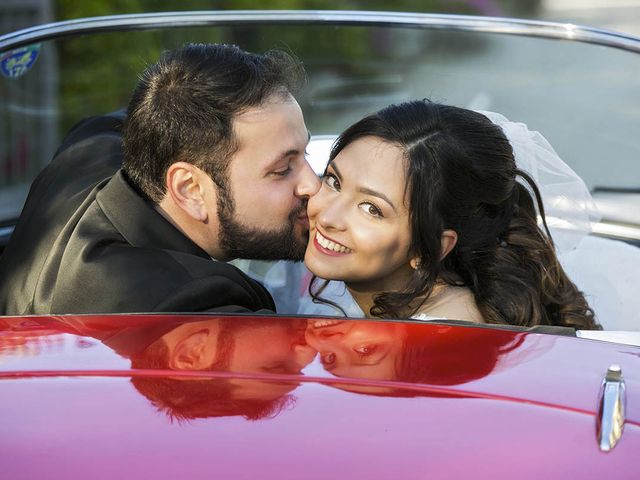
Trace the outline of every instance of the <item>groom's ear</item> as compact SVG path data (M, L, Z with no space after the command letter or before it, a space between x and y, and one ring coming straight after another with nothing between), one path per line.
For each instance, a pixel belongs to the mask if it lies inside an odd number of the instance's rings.
M444 230L441 236L441 255L440 260L443 260L453 249L457 243L458 237L456 232L452 230Z
M207 209L207 205L216 205L215 200L205 201L207 194L214 195L215 189L207 188L207 181L212 182L210 178L200 169L194 165L186 162L175 162L169 166L166 175L167 196L170 196L174 204L190 217L197 221L204 222L207 220L209 213Z
M181 339L170 352L169 357L169 367L174 370L201 370L207 368L213 362L216 352L215 346L216 342L211 340L209 329L204 329L199 331L193 332Z

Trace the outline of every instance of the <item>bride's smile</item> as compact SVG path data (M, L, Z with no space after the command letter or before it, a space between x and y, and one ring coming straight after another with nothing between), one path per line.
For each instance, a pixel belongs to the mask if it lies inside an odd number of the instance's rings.
M317 228L314 239L316 248L321 252L329 255L344 254L348 254L352 252L351 249L321 234Z

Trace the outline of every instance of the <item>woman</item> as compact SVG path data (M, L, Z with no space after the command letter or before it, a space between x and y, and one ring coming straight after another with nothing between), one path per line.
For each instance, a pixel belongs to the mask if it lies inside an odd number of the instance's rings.
M584 297L567 276L558 262L547 226L538 188L528 174L517 168L512 148L502 129L480 113L425 101L415 101L388 107L354 124L340 136L333 147L320 191L309 200L310 238L305 257L305 265L317 277L345 282L348 293L366 316L389 318L445 318L522 326L555 325L586 329L599 328ZM323 291L326 283L313 281L309 289L315 301L333 302ZM544 231L537 224L538 213L542 219Z
M487 376L498 367L507 368L514 362L540 354L544 349L534 342L527 346L522 345L525 337L512 331L500 329L462 329L446 325L434 325L430 328L414 324L395 322L363 321L337 321L329 325L320 326L314 321L309 321L306 333L307 344L319 352L321 363L325 370L338 377L375 379L434 385L455 385L465 383Z

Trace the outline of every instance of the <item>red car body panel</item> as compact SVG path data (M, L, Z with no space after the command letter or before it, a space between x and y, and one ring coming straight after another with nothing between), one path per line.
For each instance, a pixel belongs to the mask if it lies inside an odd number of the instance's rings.
M211 317L126 315L118 316L3 318L0 322L0 410L3 418L0 450L3 478L327 478L558 478L576 474L577 478L593 478L612 473L611 478L637 478L638 468L632 460L640 449L640 408L635 399L640 398L640 352L638 348L568 337L426 323L412 328L427 340L425 345L438 369L420 380L337 377L324 370L317 359L297 374L232 371L179 371L163 369L131 369L131 361L102 343L117 321L119 331ZM143 394L135 379L157 378L217 382L228 380L245 382L250 392L280 391L288 396L283 408L256 421L237 415L216 414L189 419L174 418ZM596 440L596 415L600 387L606 370L612 362L622 366L628 396L626 428L619 444L609 453L600 452ZM236 322L284 322L275 317L238 317ZM479 368L499 345L510 345L486 368ZM445 345L467 344L463 352L455 348L455 357L441 353ZM219 400L213 396L205 400L213 405Z

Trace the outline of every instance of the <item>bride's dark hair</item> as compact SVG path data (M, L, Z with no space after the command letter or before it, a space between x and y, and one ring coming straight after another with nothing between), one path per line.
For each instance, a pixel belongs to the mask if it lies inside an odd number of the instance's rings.
M361 137L374 136L398 146L405 154L411 230L410 255L420 258L420 265L404 291L385 292L376 296L370 314L377 317L394 318L411 315L421 307L423 299L428 298L438 280L451 285L469 287L485 322L526 326L539 325L555 325L586 329L600 328L583 295L570 280L559 263L546 223L539 191L533 180L524 172L517 169L511 145L500 128L480 113L424 100L392 105L355 123L337 139L330 156L331 161L348 145ZM455 231L458 237L455 248L441 260L441 234L448 229ZM544 231L537 224L537 214L543 219Z

